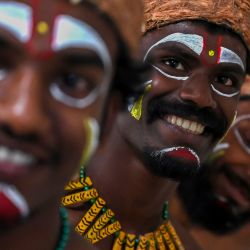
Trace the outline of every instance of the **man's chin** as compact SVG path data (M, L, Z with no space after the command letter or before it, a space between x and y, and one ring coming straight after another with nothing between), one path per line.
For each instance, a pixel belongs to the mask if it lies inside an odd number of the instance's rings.
M160 151L150 148L145 148L144 151L144 159L146 167L148 168L151 173L157 176L168 178L178 181L181 181L189 178L193 176L198 172L199 166L198 162L188 159L186 159L174 156L169 154L163 154L158 152Z
M241 227L246 223L250 221L250 211L246 213L238 213L235 204L225 199L219 198L215 196L211 185L208 180L208 176L200 174L204 172L202 170L197 177L181 183L178 189L178 193L182 202L182 203L190 217L192 223L204 228L213 233L220 235L223 235L235 231Z

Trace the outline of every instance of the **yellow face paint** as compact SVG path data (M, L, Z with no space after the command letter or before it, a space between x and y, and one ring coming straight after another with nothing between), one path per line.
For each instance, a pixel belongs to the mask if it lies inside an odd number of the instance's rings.
M81 164L81 166L85 166L96 149L98 145L99 133L99 126L96 120L92 118L88 118L90 119L86 119L83 124L86 132L86 141L85 146L83 150Z
M147 94L152 88L152 84L148 84L145 90L145 93L139 97L139 98L134 104L130 112L132 116L133 117L137 120L141 120L140 119L142 115L142 109L143 101L145 94Z
M42 21L40 21L37 25L37 32L42 35L46 34L49 30L49 26L46 22Z
M209 56L212 57L215 55L215 51L213 50L209 50Z

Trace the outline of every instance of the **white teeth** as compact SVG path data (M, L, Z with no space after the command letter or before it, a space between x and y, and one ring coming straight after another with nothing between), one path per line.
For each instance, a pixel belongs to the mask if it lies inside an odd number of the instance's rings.
M194 121L183 119L183 118L172 115L173 116L167 116L167 120L169 123L182 128L183 129L189 131L191 133L199 135L203 133L205 128L203 125Z
M11 163L17 165L27 166L32 164L35 160L36 159L32 156L26 153L16 150L12 150L6 147L2 146L0 146L0 162L6 162Z

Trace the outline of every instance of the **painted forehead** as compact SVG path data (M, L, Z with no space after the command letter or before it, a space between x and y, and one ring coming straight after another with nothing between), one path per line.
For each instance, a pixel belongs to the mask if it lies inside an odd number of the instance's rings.
M210 49L207 45L207 38L203 36L195 34L173 33L171 34L166 36L158 41L149 48L144 57L145 61L147 57L150 52L155 48L161 45L168 44L166 43L172 42L179 43L190 49L196 54L199 56L204 56L214 57L217 64L224 63L230 63L239 65L242 69L244 72L245 70L245 66L241 58L237 53L230 49L222 46L222 38L223 37L219 36L218 37L217 45L215 49Z
M9 32L18 40L23 43L28 44L32 43L32 39L36 36L47 36L48 38L50 50L53 52L59 51L69 47L80 48L86 48L95 51L100 57L105 64L111 64L111 58L107 47L101 36L99 34L94 28L87 23L72 16L65 14L60 14L58 11L52 14L53 16L52 21L49 23L43 20L39 20L37 17L38 12L34 10L36 6L29 5L24 3L12 1L0 2L0 27Z

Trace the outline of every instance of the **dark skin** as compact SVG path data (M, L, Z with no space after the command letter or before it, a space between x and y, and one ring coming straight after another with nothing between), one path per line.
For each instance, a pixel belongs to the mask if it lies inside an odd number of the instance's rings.
M207 56L202 57L195 54L186 47L182 47L186 54L191 55L184 73L191 77L186 81L178 81L167 78L155 70L152 77L153 83L152 89L146 96L143 102L142 117L139 121L135 120L127 111L121 112L116 120L114 127L107 133L97 153L88 166L87 173L91 178L101 197L105 199L110 208L115 212L116 217L121 223L123 230L128 233L133 233L138 235L153 231L163 222L161 215L163 203L171 197L178 184L178 175L173 179L157 174L145 162L143 149L146 145L159 150L170 147L181 145L188 146L196 151L202 161L208 152L220 138L211 133L196 135L175 126L170 126L166 121L166 117L149 122L147 109L151 99L175 100L182 104L193 103L199 110L208 109L218 116L224 116L228 127L233 119L238 97L227 98L217 95L211 88L211 81L224 85L229 83L230 87L239 89L243 81L245 73L238 65L231 63L216 64L214 60ZM178 32L203 35L208 34L208 45L214 48L214 42L218 35L206 29L206 25L195 22L183 22L166 26L148 33L143 37L142 54L146 53L151 46L167 35ZM239 38L231 34L222 32L218 34L223 37L223 45L237 53L245 64L246 58L246 50ZM165 65L173 57L179 63L186 64L178 58L178 52L173 52L173 44L167 44L163 48L157 48L151 52L153 60L160 63L162 57ZM183 228L174 223L186 249L199 249ZM113 239L110 237L96 244L101 249L111 249ZM71 211L72 220L76 225L84 213L81 209ZM176 73L183 76L183 71L178 71L170 62L165 70L170 74ZM231 85L232 79L225 73L230 68L238 82ZM191 120L202 123L198 116L192 115ZM187 159L181 159L183 164L190 163ZM223 73L223 81L219 76Z
M175 195L171 202L171 210L174 217L178 219L191 233L197 242L201 245L203 249L240 249L245 250L249 248L249 170L250 166L249 164L250 156L238 141L235 135L234 129L239 129L241 135L248 146L249 142L249 119L245 119L233 126L222 142L223 144L227 143L228 147L222 150L225 152L213 160L214 161L205 167L203 176L199 175L190 182L180 190L180 195L184 197L184 190L188 188L192 188L193 197L197 199L190 198L184 201L179 196ZM250 112L249 104L250 100L250 84L249 79L244 84L241 91L241 98L238 107L238 118L246 117ZM207 197L213 197L213 203L206 203ZM193 214L187 212L186 208L192 204L197 204L189 207L189 211L194 211ZM198 221L196 210L201 210ZM204 224L205 219L210 222L209 227L206 221ZM207 213L207 211L211 211L212 206L214 212ZM219 203L218 197L223 198ZM196 216L196 221L191 217ZM197 179L203 180L199 183ZM210 209L206 209L209 205ZM203 207L200 206L204 203Z
M113 66L117 60L117 40L113 31L100 13L86 4L79 6L73 6L67 1L49 1L43 1L39 7L38 19L45 21L49 24L49 31L43 36L37 33L34 34L28 44L19 40L17 36L1 26L0 31L0 37L2 42L0 55L1 59L0 109L0 144L10 151L17 150L35 158L35 162L24 167L18 163L0 162L0 182L10 184L16 187L28 203L30 213L28 217L21 221L6 225L0 225L1 234L0 239L1 249L27 249L45 250L54 249L60 234L60 224L59 209L63 188L73 174L80 163L86 142L86 132L82 123L91 117L100 122L111 82L103 83L102 92L93 103L84 108L77 108L68 105L61 100L56 100L49 91L49 86L53 83L60 82L60 86L71 89L67 94L75 92L82 83L85 74L92 74L101 64L94 56L93 63L85 65L88 58L92 54L83 47L73 48L70 44L59 51L51 51L51 32L53 25L52 21L55 16L62 14L75 18L80 23L85 22L96 30L106 45L110 54ZM96 249L87 243L72 230L70 234L70 239L66 249L70 250L83 249ZM69 74L74 75L75 83L68 85L67 78ZM12 166L13 172L6 171L6 164ZM31 1L18 1L29 6ZM82 60L73 60L76 55ZM112 70L112 77L116 69L115 65Z

